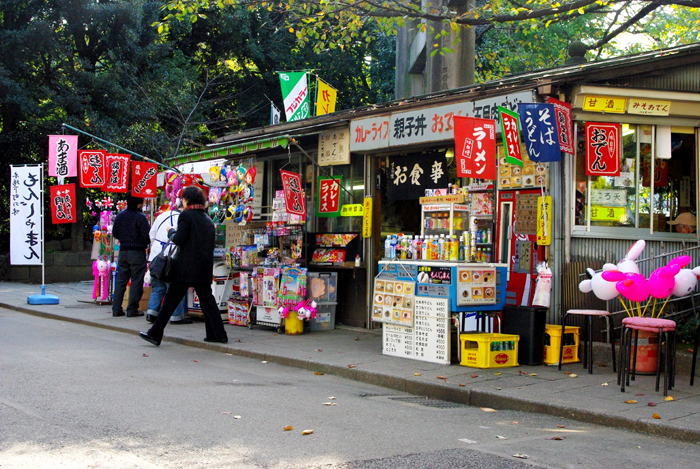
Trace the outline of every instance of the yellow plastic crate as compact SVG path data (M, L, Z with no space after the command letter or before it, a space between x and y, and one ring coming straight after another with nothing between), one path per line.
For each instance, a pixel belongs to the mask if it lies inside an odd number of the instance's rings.
M517 364L519 335L492 333L477 333L475 334L464 334L460 335L461 358L460 365L465 366L479 368L497 368L519 366Z
M562 329L561 325L556 325L546 324L545 329L544 364L558 365L561 341L561 337ZM562 363L575 363L579 362L578 352L580 339L580 327L566 326L565 335L565 343L563 353L564 358ZM573 337L573 344L571 344L572 340Z

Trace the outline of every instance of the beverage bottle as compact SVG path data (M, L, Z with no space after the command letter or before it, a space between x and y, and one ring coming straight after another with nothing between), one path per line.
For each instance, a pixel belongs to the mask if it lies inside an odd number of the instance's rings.
M387 235L387 238L384 244L384 257L387 258L391 258L391 235Z
M464 258L464 238L461 234L459 239L458 246L458 260L463 262Z
M482 243L482 231L480 230L479 229L476 233L476 243L478 244Z
M422 246L421 253L422 257L421 258L425 260L429 259L428 254L428 236L425 236L422 241Z
M406 259L407 254L406 245L406 237L405 235L401 237L400 246L400 258L402 259Z
M438 260L442 260L444 259L445 247L445 241L444 234L440 234L440 237L438 241Z
M474 239L472 239L472 244L470 248L470 262L476 262L476 247Z
M396 258L396 241L397 243L396 235L392 235L392 237L390 243L390 258L392 259Z
M415 258L418 259L422 259L422 244L423 246L422 240L420 236L416 236L415 246L416 254Z
M406 253L407 253L406 258L409 259L414 259L415 257L415 248L413 240L413 235L409 235L407 238Z
M459 257L459 243L457 239L456 235L452 235L452 239L450 255L450 260L456 261Z
M491 262L491 249L489 248L487 248L484 262L489 263Z

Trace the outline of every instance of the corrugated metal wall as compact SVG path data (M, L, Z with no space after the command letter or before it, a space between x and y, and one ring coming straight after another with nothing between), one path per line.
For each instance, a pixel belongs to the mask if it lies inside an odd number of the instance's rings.
M700 64L691 64L686 66L667 70L660 70L658 75L642 74L629 76L619 80L607 80L606 83L613 86L623 86L633 88L641 88L662 89L670 91L700 92Z

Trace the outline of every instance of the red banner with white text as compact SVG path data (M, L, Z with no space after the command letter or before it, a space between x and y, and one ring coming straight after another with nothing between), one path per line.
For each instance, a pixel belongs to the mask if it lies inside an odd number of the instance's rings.
M157 164L153 163L139 162L131 162L132 171L131 178L131 194L135 197L148 198L152 198L156 197L157 189Z
M285 199L285 204L287 213L298 215L302 217L306 217L306 208L305 199L302 186L300 174L282 170L280 170Z
M473 118L453 115L455 147L455 156L457 163L457 176L462 177L467 177L491 180L497 180L496 129L496 121L491 119Z
M75 208L76 194L75 184L70 184L50 186L51 217L53 224L76 223L77 220Z
M128 192L129 167L130 155L124 154L106 154L106 182L102 189L102 190L107 192L124 193Z
M79 150L78 154L80 177L80 187L90 187L101 188L105 183L105 158L106 152L102 150Z

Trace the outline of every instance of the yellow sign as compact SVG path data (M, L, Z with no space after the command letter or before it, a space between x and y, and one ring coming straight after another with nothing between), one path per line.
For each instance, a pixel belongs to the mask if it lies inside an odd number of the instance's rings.
M341 216L347 217L354 216L363 216L363 204L348 204L342 206L341 211Z
M543 211L543 202L542 197L537 197L537 226L536 241L538 245L543 245L547 246L551 245L552 233L552 197L547 195L544 199L545 210Z
M372 207L373 199L370 197L365 197L363 204L363 225L362 230L363 234L363 238L370 238L372 235Z
M434 196L428 197L419 197L419 204L428 204L451 203L464 203L464 195L459 195Z
M584 95L583 110L596 112L617 113L625 113L626 98L618 98L602 96L592 96Z
M337 97L337 90L320 79L317 79L316 102L316 115L319 116L335 112L336 101Z
M614 221L618 222L626 219L626 207L618 207L602 206L592 205L590 213L591 213L591 221Z
M670 112L671 101L652 100L635 98L630 98L627 107L627 112L631 114L649 115L668 116Z

